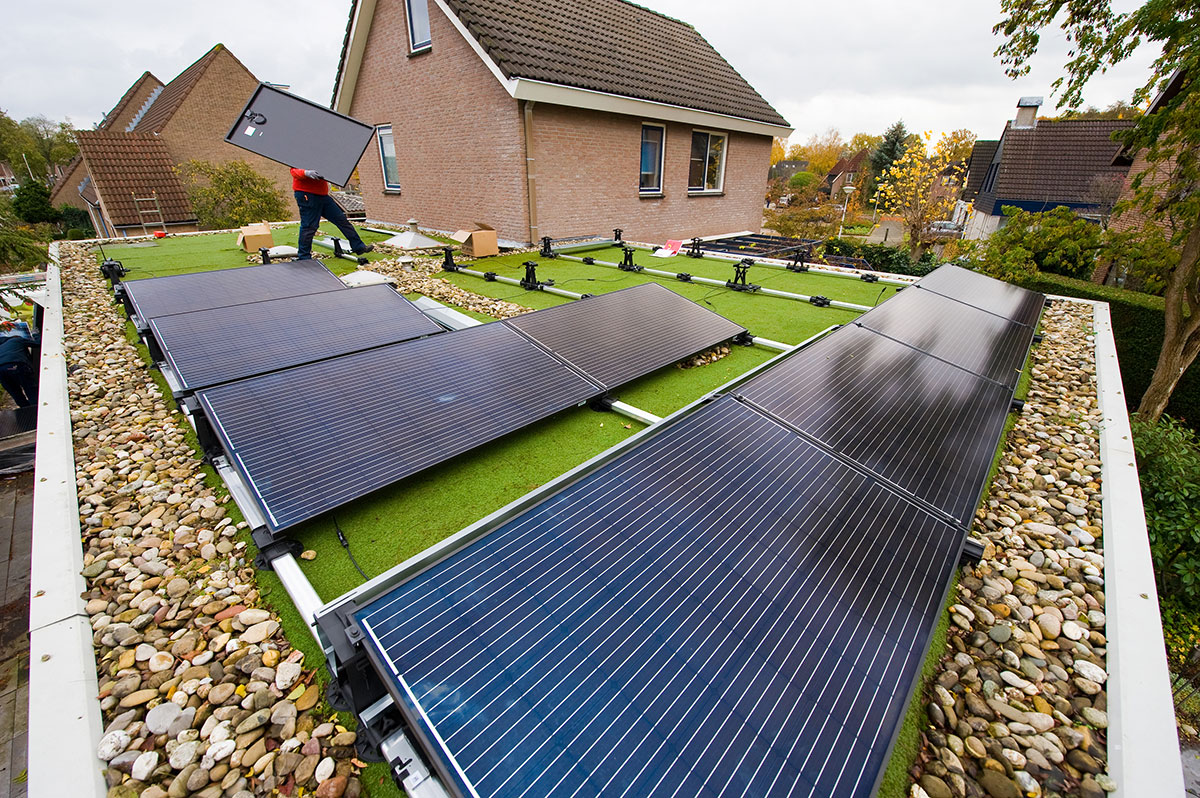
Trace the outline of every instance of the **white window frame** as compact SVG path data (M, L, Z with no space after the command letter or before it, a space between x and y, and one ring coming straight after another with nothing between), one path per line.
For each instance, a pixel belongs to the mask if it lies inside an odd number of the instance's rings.
M405 0L404 4L408 37L410 45L410 54L423 52L432 48L432 25L429 7L432 0ZM425 3L426 24L429 29L429 38L422 42L414 41L415 37L412 8L414 3Z
M665 170L665 157L667 129L665 123L643 121L639 129L639 146L638 155L639 177L639 196L660 196L664 194ZM641 179L642 148L644 141L644 130L648 127L659 128L662 132L660 144L660 152L658 176L658 186L653 188L641 188Z
M395 154L395 141L393 129L391 124L384 124L382 125L377 125L375 129L378 150L380 156L381 174L385 191L401 191L401 185L399 184L398 163L398 156L394 155L397 173L396 177L397 183L390 183L388 179L385 156L382 139L384 133L391 137L393 151Z
M709 195L722 194L724 190L724 180L726 165L728 160L729 136L727 132L694 127L691 134L700 133L708 134L710 141L709 146L706 150L706 156L711 149L711 137L716 136L724 139L718 182L716 188L695 188L690 185L691 137L689 137L688 148L688 185L687 190L689 195ZM705 171L707 173L707 159Z

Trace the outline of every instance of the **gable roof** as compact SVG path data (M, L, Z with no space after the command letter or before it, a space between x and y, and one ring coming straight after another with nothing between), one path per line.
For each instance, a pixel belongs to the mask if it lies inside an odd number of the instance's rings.
M172 223L192 221L196 218L164 142L152 133L97 131L77 131L76 136L85 165L91 177L91 187L102 199L105 211L112 223L117 226L140 225L143 219L133 200L134 196L148 197L156 193L165 220Z
M1128 164L1113 164L1123 145L1112 140L1112 133L1132 127L1134 120L1069 119L1056 121L1041 121L1033 128L1015 128L1008 124L992 160L996 176L988 190L979 194L978 210L997 216L1005 204L1036 211L1063 205L1070 207L1085 207L1096 204L1088 197L1095 177L1107 175L1122 176L1128 171Z
M754 125L788 129L787 121L690 25L625 0L430 0L431 8L447 9L452 21L513 97L614 111L600 100L605 95L748 121L750 132L781 134ZM376 3L388 0L352 0L351 13L345 36L334 91L335 110L348 111L349 98L340 96L344 84L355 85L362 51ZM578 90L570 99L525 95L516 83L533 83ZM653 112L630 108L629 113L649 115ZM582 95L595 92L590 101Z
M174 114L203 75L218 53L224 49L223 45L218 43L196 61L184 70L165 87L136 126L135 132L159 133Z
M106 130L110 129L115 121L130 104L136 101L139 106L147 100L154 90L162 86L162 82L149 71L145 71L126 91L111 110L105 115L102 121L98 124L96 129Z
M975 140L967 166L967 181L961 198L965 201L974 200L978 195L983 182L1000 142L996 140Z
M856 153L852 156L839 158L828 174L828 177L833 178L843 173L857 173L868 156L867 150L863 149Z

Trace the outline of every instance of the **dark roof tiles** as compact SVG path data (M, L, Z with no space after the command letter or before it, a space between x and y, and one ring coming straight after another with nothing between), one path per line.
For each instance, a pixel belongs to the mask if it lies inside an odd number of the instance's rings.
M185 222L196 220L183 186L164 142L151 134L102 131L76 132L80 151L93 182L94 190L101 195L110 221L117 226L140 225L143 218L133 200L134 196L141 198L156 195L166 222ZM146 216L147 222L158 223L157 215ZM150 207L143 204L143 211Z
M999 143L999 140L977 140L974 144L967 166L967 180L962 197L966 201L974 200L978 195Z
M507 78L519 77L716 113L786 127L787 121L690 25L623 0L446 0L451 8Z
M217 44L167 84L161 93L155 100L135 128L136 132L158 133L175 113L203 74L217 53L223 49L223 45Z

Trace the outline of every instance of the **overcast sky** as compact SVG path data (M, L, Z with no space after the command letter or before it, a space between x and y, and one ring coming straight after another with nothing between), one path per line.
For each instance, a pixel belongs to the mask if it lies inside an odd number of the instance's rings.
M796 128L792 143L835 126L848 138L856 132L878 133L901 117L910 130L939 132L966 127L982 138L997 138L1021 95L1045 95L1044 114L1053 110L1050 84L1061 73L1067 47L1061 36L1046 36L1032 74L1018 81L1009 80L992 54L999 41L990 30L999 17L998 3L973 0L849 0L801 3L788 0L643 0L643 4L692 24ZM16 119L40 114L90 128L145 69L167 82L216 43L223 42L260 80L290 84L295 92L324 104L329 103L350 0L173 0L118 0L100 5L82 0L56 0L52 3L24 3L6 10L6 48L0 73L0 108ZM1094 80L1084 98L1099 108L1128 97L1143 82L1155 54L1144 50L1129 62Z

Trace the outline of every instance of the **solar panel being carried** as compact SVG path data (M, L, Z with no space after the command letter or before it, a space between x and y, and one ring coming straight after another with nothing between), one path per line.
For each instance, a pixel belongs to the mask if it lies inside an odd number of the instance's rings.
M144 327L157 316L293 296L346 289L342 281L319 261L315 259L268 264L125 281L120 285L135 322Z
M442 332L441 328L388 285L381 284L154 317L149 327L184 392L323 359Z
M265 513L268 529L274 533L548 416L602 395L614 382L638 376L740 334L746 330L656 284L644 284L521 317L347 355L200 390L196 394L207 421ZM280 399L315 394L331 399L318 405ZM610 348L619 348L636 368L613 363ZM620 335L607 335L609 316L622 320ZM569 362L545 344L566 349L575 361ZM672 321L670 333L661 326L665 317ZM622 310L627 301L635 313Z
M732 397L723 397L369 604L354 616L413 725L440 750L446 778L464 795L512 798L519 796L868 796L885 761L960 547L961 533Z

